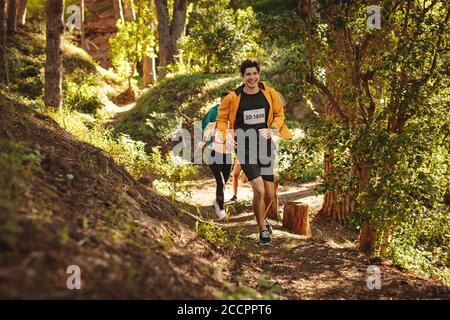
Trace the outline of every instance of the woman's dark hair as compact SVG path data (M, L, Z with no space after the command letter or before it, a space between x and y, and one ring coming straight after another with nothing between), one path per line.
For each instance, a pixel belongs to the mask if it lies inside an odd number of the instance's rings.
M255 59L246 59L241 63L240 70L241 75L244 75L245 71L247 68L256 67L256 68L259 74L260 70L259 62Z

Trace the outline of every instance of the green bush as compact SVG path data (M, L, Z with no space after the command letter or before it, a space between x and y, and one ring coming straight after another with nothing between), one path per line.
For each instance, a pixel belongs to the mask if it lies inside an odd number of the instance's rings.
M170 193L172 200L175 200L178 194L186 197L190 197L191 191L187 181L191 181L196 179L198 175L198 171L196 166L186 162L181 159L174 159L172 155L169 153L164 156L162 154L159 147L154 147L150 156L150 167L152 172L156 174L159 180L154 182L155 186L165 189Z
M128 135L122 134L115 135L111 129L104 128L100 124L96 123L96 119L91 116L77 112L78 111L63 110L63 112L48 111L48 114L64 128L80 140L90 143L95 146L104 150L120 165L126 168L129 173L136 178L140 177L151 172L150 159L145 150L145 143L131 139Z
M136 64L145 57L155 57L155 22L156 18L150 2L144 2L140 3L139 14L134 21L126 21L123 23L119 20L117 24L118 33L109 40L111 47L110 53L113 65L117 74L128 81L128 89L132 90L132 85L131 81L136 72Z
M241 228L234 230L225 230L212 222L202 222L197 220L195 228L197 236L203 238L207 241L213 244L220 245L225 245L237 248L243 248L242 230Z
M240 78L234 75L220 74L206 74L194 73L192 74L176 75L165 79L144 93L139 99L136 106L131 112L127 113L117 125L115 130L128 134L135 139L146 141L149 153L154 145L164 145L170 141L171 136L179 127L192 128L193 122L201 119L208 109L218 102L221 93L236 87L240 82Z
M306 181L313 180L322 175L323 167L323 151L319 142L311 135L307 126L303 125L296 121L286 121L294 136L291 140L281 139L277 151L277 169L280 181L291 180Z
M17 92L31 99L36 99L43 96L44 90L44 83L43 64L42 57L26 56L15 48L8 50L8 57L10 81L13 91Z
M97 110L104 107L104 103L102 101L99 97L98 89L95 85L95 83L86 82L79 84L70 81L66 81L66 90L64 98L64 105L67 109L89 114L95 114Z
M258 40L260 36L260 29L254 12L251 7L244 9L236 9L228 8L229 0L213 1L206 1L198 2L190 16L187 28L187 36L180 40L181 54L181 62L186 65L190 66L195 70L202 70L208 73L211 72L235 71L237 66L240 61L249 56L258 56L261 50L258 44Z

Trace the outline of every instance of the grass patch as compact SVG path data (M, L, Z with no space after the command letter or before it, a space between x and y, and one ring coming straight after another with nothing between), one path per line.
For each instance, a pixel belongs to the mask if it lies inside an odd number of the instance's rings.
M144 94L139 99L135 108L122 119L117 126L115 130L128 134L134 138L140 140L147 142L149 148L166 143L170 140L171 135L180 127L192 128L194 121L200 120L208 109L215 103L219 102L220 93L234 89L240 82L240 77L227 74L203 74L197 73L191 74L176 75L160 82L151 88Z
M150 170L150 159L144 149L145 145L143 142L133 140L128 136L124 134L115 135L112 129L105 128L93 117L76 111L64 110L61 112L50 110L46 113L57 122L61 126L80 140L91 144L106 151L118 164L126 168L128 172L136 178L138 178Z
M241 227L236 230L225 230L212 222L207 221L203 222L198 220L196 222L195 229L197 236L203 238L207 241L213 244L218 245L222 245L231 247L236 248L243 248L242 229Z

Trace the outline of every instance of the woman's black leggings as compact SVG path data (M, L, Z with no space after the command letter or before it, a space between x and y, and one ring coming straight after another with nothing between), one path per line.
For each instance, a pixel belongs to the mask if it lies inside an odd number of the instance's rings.
M232 162L230 153L226 155L218 155L221 157L221 161L213 162L209 166L213 174L216 181L216 199L218 203L220 209L223 210L224 208L224 192L225 186L231 173ZM215 152L214 149L211 153L212 159L215 159Z

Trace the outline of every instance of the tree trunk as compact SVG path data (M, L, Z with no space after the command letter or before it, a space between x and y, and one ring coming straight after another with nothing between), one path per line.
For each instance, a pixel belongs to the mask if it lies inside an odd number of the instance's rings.
M377 234L376 233L370 225L370 224L367 223L362 226L360 233L359 240L359 249L363 252L368 256L370 257L374 256L375 252L375 247L377 238Z
M158 52L159 60L159 66L163 68L165 67L173 61L174 50L173 45L171 38L169 22L169 14L168 9L167 0L155 0L158 23L158 31L159 53ZM162 69L163 74L165 73Z
M8 5L8 13L7 30L7 34L9 34L10 35L15 33L17 28L16 19L16 9L17 11L16 4L16 0L9 0Z
M145 87L152 83L156 82L155 62L155 58L153 57L151 58L147 56L145 56L143 60L143 87Z
M16 22L18 26L22 26L26 24L27 6L27 0L17 0L17 13Z
M125 20L131 21L135 21L136 19L135 9L133 0L130 0L128 4L125 0L124 4L124 8L123 10L124 12L124 16Z
M64 32L64 0L47 0L46 11L47 15L46 24L46 52L45 75L45 103L46 107L61 108L62 106L62 43Z
M354 189L349 192L343 199L340 199L338 191L327 192L324 198L322 209L320 210L320 214L324 214L333 220L345 225L347 223L349 215L355 210L356 203L355 205L354 195L367 188L369 181L369 171L367 165L358 163L356 159L351 156L352 162L351 169L348 177L342 177L345 179L355 177L357 178L357 184ZM328 153L324 158L324 166L325 176L332 172L332 155Z
M124 15L122 3L122 0L113 0L113 5L114 15L115 19L121 19L119 20L123 23L125 21L124 19Z
M85 33L85 2L84 0L80 0L80 23L81 41L81 47L84 49L88 49L86 48Z
M172 43L174 50L174 55L178 54L178 47L177 42L183 34L185 29L186 20L187 12L187 0L174 0L173 11L173 15L170 28L170 31L172 39Z
M292 231L293 233L306 236L311 236L311 231L308 210L308 205L300 202L289 202L284 205L283 218L283 227L284 227Z
M340 197L338 191L330 191L325 194L323 205L319 213L326 216L332 220L344 225L346 225L349 216L354 209L354 202L352 199L350 194L346 195L342 201L338 201ZM325 179L329 179L326 176L332 172L332 160L333 156L330 152L324 154L324 169ZM354 174L353 173L354 169L352 168L350 175Z
M380 246L380 254L383 256L385 256L387 252L387 246L389 241L389 237L394 235L393 234L391 231L390 225L389 227L388 225L384 231L383 237Z
M7 87L9 84L8 67L6 49L6 0L0 0L0 83L5 84Z
M171 23L169 17L168 4L167 0L155 0L158 23L158 31L159 51L158 55L159 59L159 65L161 68L161 76L164 76L166 72L166 66L174 62L175 60L175 56L178 52L177 42L183 33L185 28L187 9L187 0L174 0L173 16Z
M156 83L157 81L156 63L156 57L154 56L152 56L151 61L151 66L152 74L151 79L152 77L152 83Z

